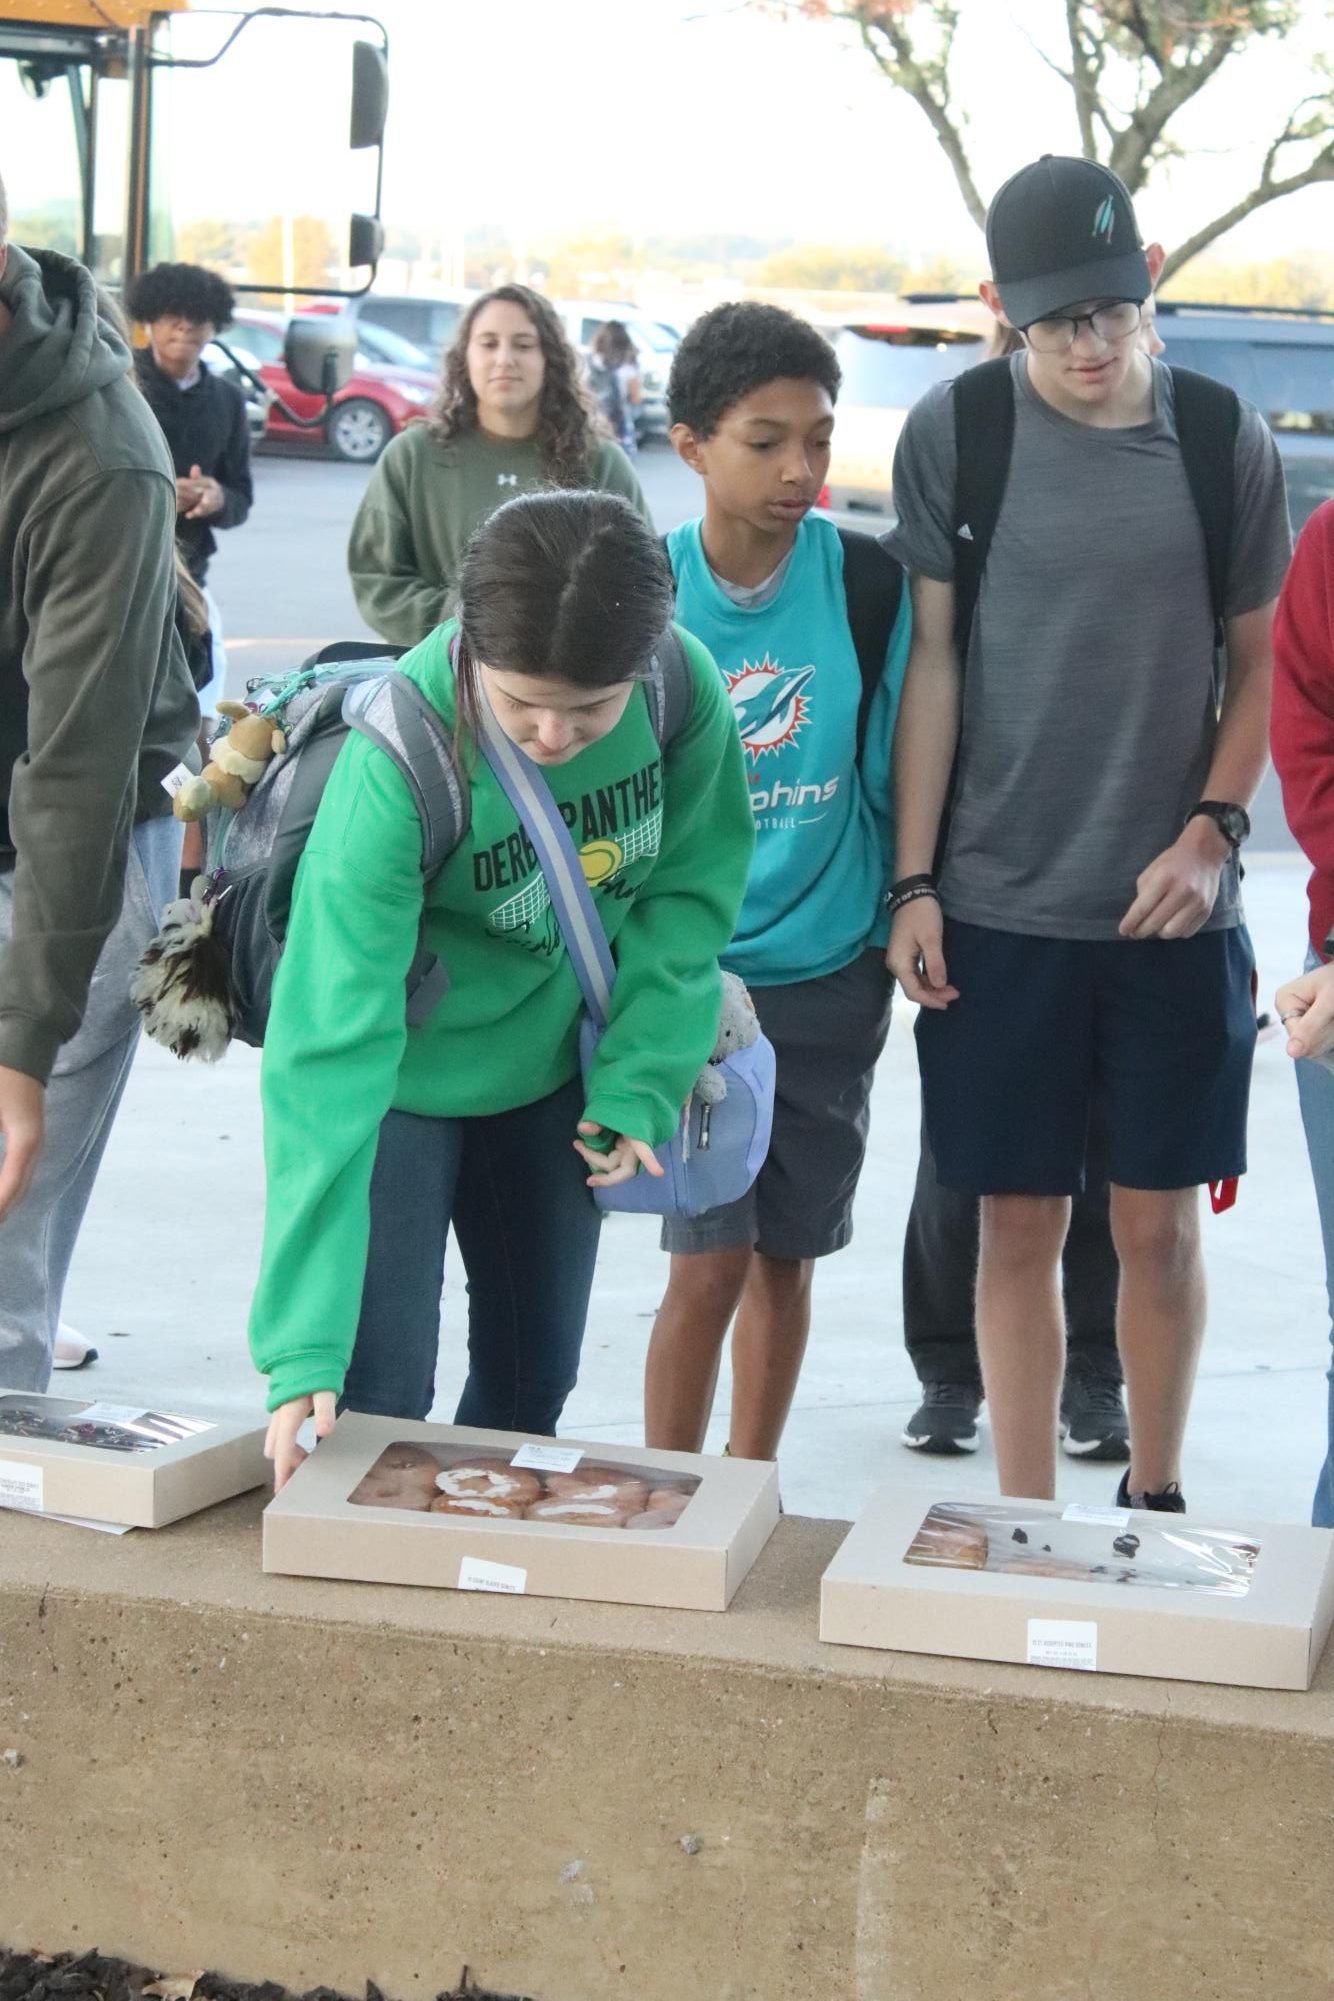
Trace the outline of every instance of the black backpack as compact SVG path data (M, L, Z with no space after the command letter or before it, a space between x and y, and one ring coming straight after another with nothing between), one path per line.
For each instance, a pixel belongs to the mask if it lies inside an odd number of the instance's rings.
M964 667L984 570L1007 484L1014 438L1015 403L1010 356L966 369L952 384L957 446L954 516L955 539L955 636L961 672ZM1234 464L1241 405L1234 390L1194 371L1171 366L1176 424L1183 464L1204 537L1216 651L1224 645L1226 589L1234 509Z
M414 681L394 666L402 650L350 642L327 647L290 677L250 684L251 701L285 733L285 748L269 762L240 809L212 811L203 820L210 885L204 907L190 901L169 905L161 931L141 961L130 991L149 1035L182 1056L217 1060L232 1039L263 1045L274 978L286 936L296 872L336 757L351 730L383 749L409 786L421 825L423 882L428 885L465 837L470 824L470 792L448 727ZM680 637L669 624L657 645L645 683L655 735L665 750L688 722L694 697L690 666ZM421 941L406 980L405 1009L408 1026L421 1026L449 987L447 971Z

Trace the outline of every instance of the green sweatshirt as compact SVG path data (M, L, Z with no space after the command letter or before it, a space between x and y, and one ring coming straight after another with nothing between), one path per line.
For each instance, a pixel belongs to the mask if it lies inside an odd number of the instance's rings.
M341 1390L357 1327L369 1238L369 1189L380 1123L391 1107L430 1117L469 1117L502 1112L544 1098L576 1075L582 999L532 846L484 759L470 755L471 828L425 895L425 940L449 971L452 986L423 1028L405 1026L405 983L423 914L419 819L405 782L386 754L354 734L339 752L300 865L286 945L276 978L262 1066L267 1188L265 1240L249 1330L255 1365L270 1377L269 1409L307 1393ZM755 841L741 749L722 679L706 649L683 633L695 687L690 721L661 755L644 693L637 690L616 729L562 766L541 768L580 852L618 968L612 1014L588 1077L587 1117L657 1146L673 1134L685 1099L717 1036L720 956L732 937ZM400 663L449 722L455 717L448 625L438 629Z
M453 612L464 553L475 529L509 498L550 485L546 469L535 440L502 441L473 430L442 447L424 423L411 424L388 444L375 467L351 527L348 556L351 581L359 609L369 625L390 644L414 646ZM619 445L607 440L597 443L590 465L587 487L623 495L652 527L652 518L632 465Z
M182 759L191 758L199 708L174 623L176 493L172 464L158 424L129 376L129 353L110 323L100 317L92 276L69 257L8 246L0 287L0 447L0 867L13 867L13 937L0 953L0 1062L45 1082L61 1045L79 1028L96 960L121 908L131 824L171 810L160 780Z

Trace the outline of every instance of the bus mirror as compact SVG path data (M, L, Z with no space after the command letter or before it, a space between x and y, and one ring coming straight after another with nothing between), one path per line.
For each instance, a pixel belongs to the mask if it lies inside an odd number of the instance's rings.
M356 332L351 323L337 315L311 314L292 317L286 333L284 359L287 370L298 390L306 394L330 398L347 383L353 371L356 353Z
M353 46L353 70L349 145L354 151L381 145L387 118L389 85L387 60L384 50L371 42L359 40Z
M349 267L356 268L377 264L384 247L384 228L378 217L355 212L350 219L348 258Z

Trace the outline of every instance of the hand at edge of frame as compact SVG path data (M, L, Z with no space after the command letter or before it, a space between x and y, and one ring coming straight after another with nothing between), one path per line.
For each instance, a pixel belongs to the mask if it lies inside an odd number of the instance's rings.
M25 1072L0 1065L0 1130L4 1143L3 1164L0 1168L0 1220L23 1199L28 1187L44 1140L45 1086Z
M592 1170L586 1179L589 1188L609 1187L633 1179L642 1168L655 1178L662 1178L664 1171L653 1150L647 1143L622 1134L616 1136L611 1149L605 1153L593 1151L576 1138L575 1149ZM581 1121L577 1129L579 1133L591 1136L604 1130L595 1121Z
M313 1414L317 1441L329 1435L335 1423L336 1399L332 1391L321 1391L285 1402L271 1413L263 1453L274 1463L274 1492L280 1492L297 1468L309 1456L296 1440L303 1423Z

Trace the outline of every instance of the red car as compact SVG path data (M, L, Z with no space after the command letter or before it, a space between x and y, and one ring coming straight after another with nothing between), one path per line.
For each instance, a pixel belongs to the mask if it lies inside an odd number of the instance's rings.
M330 450L343 461L372 464L390 439L412 418L423 414L438 393L439 377L422 351L387 329L359 324L355 373L336 397L322 430ZM283 363L285 321L281 315L241 310L222 337L299 416L312 416L320 409L320 399L297 390ZM269 407L264 434L266 441L319 438L320 430L305 430L289 422L275 403Z

